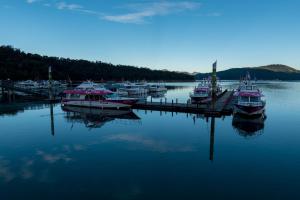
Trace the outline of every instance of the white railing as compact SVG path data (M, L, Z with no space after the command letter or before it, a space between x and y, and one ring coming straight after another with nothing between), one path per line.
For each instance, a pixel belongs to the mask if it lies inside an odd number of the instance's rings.
M243 102L239 101L238 104L244 106L262 106L263 104L263 102Z

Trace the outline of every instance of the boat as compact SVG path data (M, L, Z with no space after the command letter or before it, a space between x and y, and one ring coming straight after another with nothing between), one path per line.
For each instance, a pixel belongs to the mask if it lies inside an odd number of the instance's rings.
M246 80L241 81L239 86L237 90L234 93L234 97L236 98L236 102L234 104L234 114L238 113L239 114L250 116L260 115L264 114L266 102L263 98L264 96L261 91L253 81L252 83L249 73L248 73L245 79Z
M119 97L116 93L109 90L105 88L102 85L89 81L86 82L84 82L72 90L66 90L63 92L65 96L62 100L62 106L70 106L89 107L105 109L128 109L138 101L138 99L134 98Z
M212 97L212 89L213 91L212 84L210 78L206 78L208 79L203 79L198 85L198 86L193 89L195 90L191 93L190 94L191 102L194 103L206 103L210 101L211 101ZM218 96L222 94L222 88L218 83L217 85L216 96Z
M147 84L143 83L123 83L119 89L119 91L123 92L127 92L129 96L134 95L141 95L146 94L148 93Z
M150 85L149 85L148 89L150 93L162 92L160 93L165 92L167 91L167 89L164 85L160 84L152 84Z
M20 81L16 83L15 87L18 87L24 89L38 89L40 88L39 84L35 81L29 80L25 80L27 81Z

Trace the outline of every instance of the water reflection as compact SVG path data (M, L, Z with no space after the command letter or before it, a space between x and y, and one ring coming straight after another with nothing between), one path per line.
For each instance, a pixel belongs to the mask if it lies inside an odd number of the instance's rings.
M214 142L215 126L215 119L213 116L211 119L210 134L210 150L209 157L210 161L213 161L214 157Z
M67 122L76 123L82 123L88 128L100 128L106 123L112 121L116 119L121 119L138 120L140 119L135 113L130 110L105 110L97 109L85 108L77 107L65 106L61 108L67 113L65 113L65 117L67 120Z
M155 99L156 98L164 98L166 93L168 92L156 92L154 93L150 93L150 97Z
M236 114L236 115L233 116L232 124L235 129L237 130L238 134L244 137L249 137L261 134L263 133L264 126L264 122L266 118L264 115L261 115L253 118L253 117L251 118Z
M46 108L50 107L50 104L46 104L41 102L41 103L38 102L34 103L31 102L27 103L9 103L11 104L6 103L0 104L0 116L10 116L8 115L14 116L25 111L26 110L37 110Z

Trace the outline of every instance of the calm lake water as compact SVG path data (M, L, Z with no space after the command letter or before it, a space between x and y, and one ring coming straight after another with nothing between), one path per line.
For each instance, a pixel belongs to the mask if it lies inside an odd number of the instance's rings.
M27 199L226 199L300 199L300 82L262 82L258 85L263 90L267 100L266 112L267 118L251 120L235 119L231 116L213 119L190 114L135 110L131 113L112 113L108 116L95 111L79 109L69 112L63 111L59 104L53 106L53 123L51 123L51 106L43 104L0 106L0 200ZM175 87L166 94L167 100L176 99L180 102L185 102L196 83L170 83ZM237 83L223 81L224 88L234 89ZM160 97L152 99L159 102Z

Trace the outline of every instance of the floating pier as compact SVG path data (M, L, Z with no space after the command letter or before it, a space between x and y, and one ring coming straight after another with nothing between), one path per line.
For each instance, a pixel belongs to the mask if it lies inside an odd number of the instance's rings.
M189 100L187 103L177 103L179 102L173 100L170 102L165 101L155 102L151 102L147 101L143 102L139 102L133 106L134 109L149 110L160 111L177 112L190 113L199 114L203 114L207 116L220 117L226 115L230 115L232 114L233 96L233 91L229 91L225 91L216 99L215 103L211 102L207 104L191 104Z

